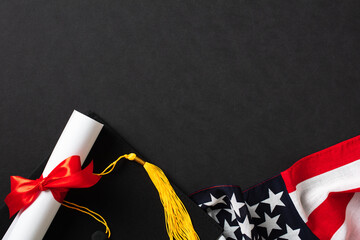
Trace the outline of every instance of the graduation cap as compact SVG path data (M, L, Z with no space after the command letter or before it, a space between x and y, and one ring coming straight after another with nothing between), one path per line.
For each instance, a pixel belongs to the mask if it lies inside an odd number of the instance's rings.
M191 231L192 226L199 239L217 240L222 231L218 224L212 219L180 190L174 183L167 183L167 179L161 170L154 165L147 162L145 157L128 143L96 114L90 112L88 116L105 125L104 126L91 149L84 163L85 169L92 165L93 160L93 173L110 173L102 177L93 187L72 189L66 194L65 202L79 204L69 206L90 214L93 210L93 217L99 212L98 220L103 223L106 218L106 224L111 230L111 239L173 239L169 232L170 228L175 226L179 228L175 232ZM65 207L60 207L46 232L44 239L89 239L98 240L107 238L103 226L86 215ZM9 208L4 204L0 209L0 236L4 236L15 217L9 218ZM169 223L172 216L166 216L175 214L183 214L188 215L191 220L190 226L176 218L174 223ZM47 158L31 175L28 179L39 179L46 168ZM179 211L174 213L174 202L177 202ZM197 239L184 236L177 239ZM22 239L32 239L27 237L25 232ZM85 210L80 206L86 206ZM137 161L140 165L132 162Z

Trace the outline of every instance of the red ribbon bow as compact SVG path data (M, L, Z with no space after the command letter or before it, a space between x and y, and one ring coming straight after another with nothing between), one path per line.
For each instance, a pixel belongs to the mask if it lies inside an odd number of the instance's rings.
M101 176L93 174L93 161L87 167L82 170L79 156L74 155L64 160L56 167L55 167L47 177L42 176L38 179L34 180L23 178L19 176L11 176L11 191L5 199L5 202L9 208L10 218L21 209L27 207L33 203L42 191L50 190L55 200L61 203L65 197L67 192L71 188L87 188L92 186L100 180Z

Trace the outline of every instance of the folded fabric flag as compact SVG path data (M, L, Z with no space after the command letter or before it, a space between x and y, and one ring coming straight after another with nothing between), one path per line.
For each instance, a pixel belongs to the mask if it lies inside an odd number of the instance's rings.
M191 198L219 224L224 230L221 239L280 239L291 240L304 239L309 240L313 239L350 240L360 239L360 136L353 138L301 159L288 169L277 176L267 180L244 191L237 186L221 185L204 189L192 194Z
M141 166L127 160L118 162L112 173L104 176L91 188L73 189L66 196L65 200L84 206L102 215L106 220L111 230L111 239L169 239L166 229L163 207L159 199L159 194L147 174ZM61 206L43 239L63 239L105 239L104 227L88 215ZM142 156L120 136L105 123L85 162L84 167L93 161L95 173L99 173L121 155L131 153ZM172 183L174 189L188 211L195 229L201 239L217 240L223 230L214 220L206 214L178 188ZM2 206L0 210L0 236L4 235L12 220L9 216L9 210L7 206ZM46 161L31 175L30 179L38 179L44 168ZM99 122L104 123L104 121L94 113L88 115Z

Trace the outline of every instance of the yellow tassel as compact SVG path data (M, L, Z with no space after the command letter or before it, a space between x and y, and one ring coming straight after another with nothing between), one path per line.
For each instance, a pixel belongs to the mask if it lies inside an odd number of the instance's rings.
M175 192L167 178L161 169L151 163L145 162L144 167L159 193L160 199L164 209L165 220L167 232L170 239L183 240L198 240L199 238L196 232L193 227L191 219L184 205Z
M138 157L133 153L120 156L117 160L112 163L101 173L97 174L102 176L111 173L114 169L116 164L120 159L125 158L132 161L135 161L140 164L144 167L153 183L158 191L161 202L164 208L165 221L166 225L166 229L170 240L199 240L199 237L196 232L192 224L189 214L184 205L175 192L166 176L162 170L158 167L150 163L144 161Z

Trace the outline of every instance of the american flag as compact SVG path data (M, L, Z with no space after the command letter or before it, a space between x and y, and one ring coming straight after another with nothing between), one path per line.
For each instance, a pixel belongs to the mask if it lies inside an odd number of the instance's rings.
M220 240L231 239L247 240L251 239L306 240L318 239L325 240L360 240L360 136L353 138L301 159L288 169L274 177L243 191L238 186L228 185L220 185L201 190L191 195L192 199L209 215L222 226L224 230Z

